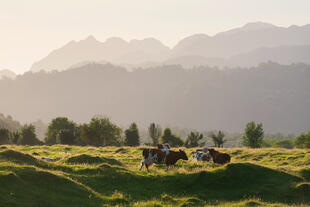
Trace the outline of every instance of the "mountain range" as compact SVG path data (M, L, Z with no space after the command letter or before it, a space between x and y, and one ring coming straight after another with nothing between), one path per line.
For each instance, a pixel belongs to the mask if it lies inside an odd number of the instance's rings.
M261 22L247 23L242 27L219 33L213 36L209 36L205 34L196 34L182 39L177 45L172 48L166 46L158 40L153 38L148 38L140 40L136 40L126 41L120 38L113 37L108 39L104 42L100 42L92 36L80 41L72 41L60 48L53 51L45 57L32 65L30 70L36 72L43 70L49 71L54 70L65 70L73 66L86 64L90 62L107 63L111 63L131 68L158 66L168 64L179 64L187 68L204 65L223 67L244 67L255 66L262 62L273 61L281 64L302 63L310 63L310 24L302 26L281 27L266 23Z

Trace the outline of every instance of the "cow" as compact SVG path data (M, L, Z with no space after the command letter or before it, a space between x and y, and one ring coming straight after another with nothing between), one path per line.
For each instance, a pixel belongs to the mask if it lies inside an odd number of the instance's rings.
M195 157L197 161L205 161L209 162L211 158L211 156L209 152L205 152L198 150L197 150L194 155L194 157Z
M208 149L209 152L212 158L214 163L220 164L224 164L229 163L231 158L230 155L229 155L226 153L222 153L215 150L211 148L212 149Z
M142 160L140 169L141 171L144 165L149 173L149 169L148 167L154 163L157 164L166 164L166 171L167 173L170 165L174 165L179 159L188 160L188 158L184 150L175 151L169 150L169 152L166 156L166 152L160 149L152 148L147 148L149 149L144 149L142 153L143 156L143 160Z

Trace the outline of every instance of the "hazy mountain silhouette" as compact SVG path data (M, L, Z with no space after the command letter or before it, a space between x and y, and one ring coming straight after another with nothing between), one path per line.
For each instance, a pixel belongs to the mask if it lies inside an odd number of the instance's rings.
M1 79L5 77L10 79L14 79L16 76L16 75L13 71L5 69L1 70L0 71L0 79Z
M300 26L293 26L286 28L260 22L246 24L246 25L241 28L234 29L229 31L220 33L212 37L203 34L190 36L182 40L173 48L172 52L174 57L187 56L219 57L226 58L248 52L263 47L276 47L284 45L310 45L310 25Z
M93 115L100 114L108 115L116 122L124 126L135 120L140 127L146 127L150 122L154 122L166 125L200 129L220 129L230 131L242 131L247 123L252 120L262 122L266 131L277 132L293 132L297 133L309 130L310 116L310 66L303 64L281 65L273 63L266 63L250 69L234 69L220 70L204 66L191 70L185 70L179 66L165 66L127 72L125 68L110 65L90 64L81 67L60 72L48 73L44 72L34 73L29 72L19 76L14 80L4 79L0 81L0 92L1 96L0 111L10 115L23 122L29 122L41 119L46 123L57 116L66 116L78 122L88 122Z
M259 22L255 22L246 24L242 27L219 33L214 36L209 36L205 34L198 34L187 37L182 40L172 49L170 49L154 38L148 38L141 40L132 40L128 42L119 38L110 38L103 42L98 41L92 36L80 41L72 41L61 48L53 51L46 57L32 65L31 70L35 72L42 70L50 71L55 70L59 71L78 66L81 66L91 62L105 63L109 62L115 64L124 66L128 68L132 68L156 66L168 64L180 64L186 68L203 65L217 66L221 67L226 66L232 67L237 66L253 66L266 61L270 61L288 64L298 62L309 63L308 53L310 42L310 25L300 26L291 26L287 28L275 26L271 24Z
M178 64L184 67L189 69L194 67L206 65L212 66L223 67L247 67L256 66L261 63L270 61L279 63L280 64L303 63L310 64L310 45L296 45L294 46L290 46L266 47L256 49L250 52L234 56L230 58L214 58L199 56L185 56L173 58L166 60L161 64Z
M36 72L42 70L49 71L56 70L61 71L69 68L74 65L86 62L108 62L128 64L136 64L147 61L162 61L167 58L170 52L169 48L165 46L157 40L152 38L148 38L141 40L132 40L128 42L119 38L109 38L104 42L100 42L92 36L90 36L85 39L77 42L73 40L61 48L53 51L46 57L32 65L31 71Z

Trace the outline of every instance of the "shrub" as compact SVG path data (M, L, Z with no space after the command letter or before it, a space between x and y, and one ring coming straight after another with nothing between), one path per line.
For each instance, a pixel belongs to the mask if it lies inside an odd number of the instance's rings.
M126 130L125 131L125 145L130 146L138 146L140 142L139 143L140 136L139 138L139 133L136 123L132 123L128 129Z
M304 134L303 133L297 137L295 139L295 143L294 143L297 148L310 148L310 130L308 133Z
M170 128L166 128L163 133L162 137L161 138L161 143L167 143L171 146L174 147L183 146L184 144L183 140L179 137L171 133L171 129Z

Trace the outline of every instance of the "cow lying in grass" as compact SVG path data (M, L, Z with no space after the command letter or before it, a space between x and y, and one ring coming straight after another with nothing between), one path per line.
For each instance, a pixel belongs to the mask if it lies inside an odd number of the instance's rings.
M213 149L208 149L209 152L212 158L214 163L220 164L224 164L229 163L231 158L230 157L227 153L222 153L217 151Z
M197 161L205 161L209 162L211 158L211 157L210 153L209 153L207 148L203 148L205 149L197 149L194 155L194 157L195 157Z
M142 160L140 169L141 171L144 165L145 165L146 168L148 172L150 172L149 171L148 167L154 163L157 164L166 164L166 173L168 170L170 165L174 165L179 159L188 160L188 158L184 150L175 151L169 150L169 152L167 155L166 152L160 149L158 149L152 148L154 149L148 148L150 149L144 149L142 154L143 156L143 160Z

